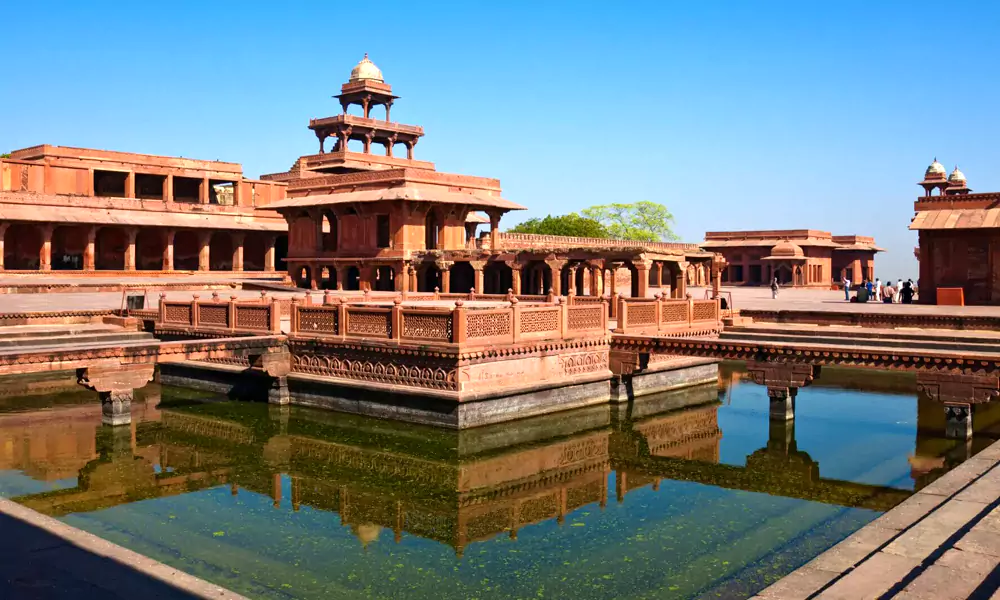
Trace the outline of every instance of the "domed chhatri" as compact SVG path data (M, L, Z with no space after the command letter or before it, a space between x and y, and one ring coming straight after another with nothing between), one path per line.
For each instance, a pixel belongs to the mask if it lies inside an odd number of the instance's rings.
M946 174L946 170L944 166L935 158L931 165L926 168L925 176L927 179L938 178L943 178Z
M958 183L965 184L967 181L965 175L959 169L956 164L955 170L948 176L948 181L952 183Z
M351 71L350 81L353 82L366 80L384 83L383 76L381 71L368 57L367 52L363 58Z
M804 257L804 252L802 247L788 240L784 240L773 247L771 251L771 256L776 257Z

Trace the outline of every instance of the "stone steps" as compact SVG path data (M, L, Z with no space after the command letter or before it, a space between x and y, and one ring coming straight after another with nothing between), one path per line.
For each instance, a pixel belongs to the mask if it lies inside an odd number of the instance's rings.
M100 333L119 332L123 331L120 326L97 323L95 324L82 324L60 325L45 324L39 325L24 325L4 327L0 327L0 341L24 338L65 337L91 333Z
M47 345L0 348L0 356L14 355L50 351L97 350L109 348L123 348L137 346L146 346L160 342L151 335L145 333L145 337L138 337L127 340L119 340L113 341L107 340L97 341L93 340L83 341L75 338L71 340L63 340L59 343L52 343Z
M0 331L0 353L7 354L19 352L33 352L43 350L56 350L68 348L78 349L92 347L122 346L155 341L154 336L150 333L124 329L119 327L87 328L66 327L59 329L38 329L31 331L10 332Z

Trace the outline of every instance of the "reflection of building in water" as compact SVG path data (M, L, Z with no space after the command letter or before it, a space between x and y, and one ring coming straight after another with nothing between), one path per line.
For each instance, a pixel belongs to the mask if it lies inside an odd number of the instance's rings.
M606 505L611 471L615 470L619 502L630 491L671 479L842 505L884 510L909 496L908 491L821 478L818 464L796 447L793 423L771 421L770 441L740 465L719 464L720 432L716 386L711 385L630 405L620 417L605 406L520 423L461 432L426 431L416 427L297 409L272 409L259 405L198 405L161 410L159 421L138 422L134 440L115 435L116 427L96 428L96 453L81 467L79 487L19 498L21 502L44 513L58 515L104 508L141 499L187 493L227 483L235 495L241 488L272 497L275 508L304 506L337 513L365 547L391 536L398 542L404 533L448 544L460 555L469 544L504 534L515 539L524 527L551 519L561 523L569 513L587 505ZM701 397L710 402L679 410L670 409Z

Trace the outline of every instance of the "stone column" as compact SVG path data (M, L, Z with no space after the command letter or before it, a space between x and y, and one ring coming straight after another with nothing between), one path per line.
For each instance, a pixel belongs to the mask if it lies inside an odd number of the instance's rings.
M651 261L642 260L634 261L632 262L636 269L637 285L635 286L638 298L644 298L648 296L649 276L650 270L653 265Z
M362 265L359 270L360 279L361 279L359 287L361 291L369 291L373 289L373 284L375 280L375 268L370 265Z
M135 173L131 171L127 173L125 183L125 198L135 198Z
M972 408L971 404L951 403L944 404L945 416L945 437L951 439L970 439L973 433L972 420Z
M212 233L211 231L201 231L199 234L199 271L210 271L210 244Z
M657 288L662 287L662 275L661 264L655 261L652 263L651 270L652 286Z
M408 288L409 279L407 271L408 269L406 263L402 263L394 268L395 277L394 280L394 287L396 292L405 292L409 291Z
M276 268L276 236L268 236L266 242L264 271L269 272L273 272Z
M490 233L491 249L495 251L499 248L499 231L500 213L491 212L489 213L490 223Z
M80 385L98 392L102 402L102 422L106 425L117 426L131 424L131 402L134 390L142 387L153 378L154 364L137 364L106 367L91 367L78 370L77 377Z
M506 264L511 267L512 275L512 290L515 295L520 295L522 292L522 272L523 264L516 261L508 261Z
M419 291L418 270L418 266L410 262L407 266L407 271L409 278L409 291L414 292Z
M566 268L568 275L567 281L568 285L565 291L566 295L578 295L579 291L576 286L576 275L580 265L573 265Z
M40 227L42 242L39 255L39 270L44 271L51 271L51 255L52 237L54 229L54 225L48 224Z
M5 238L6 232L10 224L5 222L6 223L0 223L0 271L5 269L4 261L5 245Z
M687 294L687 284L686 280L687 270L689 263L684 261L676 262L677 271L673 274L674 278L672 284L672 292L671 296L674 298L685 298Z
M554 295L558 296L562 295L561 284L561 276L562 268L566 265L566 260L550 260L544 262L549 266L551 277L551 288ZM548 290L543 289L542 292L544 294L548 293ZM540 278L544 281L544 277Z
M174 267L174 240L176 232L172 229L164 230L164 248L162 268L165 271L173 271Z
M83 260L85 271L94 271L96 267L96 242L97 226L90 226L87 232L87 243L84 252Z
M174 179L172 174L168 174L164 180L163 189L163 198L165 202L173 202L174 198L173 189Z
M208 177L204 177L201 184L199 188L199 202L202 204L208 204L210 201L210 181Z
M474 286L477 294L481 294L485 293L484 276L484 269L487 261L469 261L474 270Z
M343 267L338 267L336 266L332 268L335 269L337 280L336 290L341 290L345 289L344 287L347 274L349 268Z
M789 421L794 419L795 399L797 392L797 388L791 387L769 387L767 388L770 405L769 416L772 421Z
M239 272L243 272L245 234L241 232L232 234L233 252L232 265L233 271Z
M136 270L136 240L138 232L137 228L126 228L126 244L124 260L124 269L127 271L132 271Z
M443 261L435 263L439 270L441 275L441 293L450 293L450 269L454 263L450 261Z

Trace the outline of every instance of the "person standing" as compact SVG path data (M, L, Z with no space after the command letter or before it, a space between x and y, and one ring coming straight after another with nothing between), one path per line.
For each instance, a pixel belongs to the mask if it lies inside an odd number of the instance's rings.
M909 280L903 284L903 287L901 293L901 302L904 304L911 304L913 299L914 291Z
M874 285L875 302L882 302L882 297L883 287L880 278L876 278Z
M842 281L845 293L845 300L849 302L850 298L851 280L845 276Z
M894 303L901 303L901 294L902 290L903 282L901 278L899 278L896 285L895 290L895 294L893 300Z
M779 287L776 275L772 280L770 286L772 293L772 299L776 299L778 294Z

